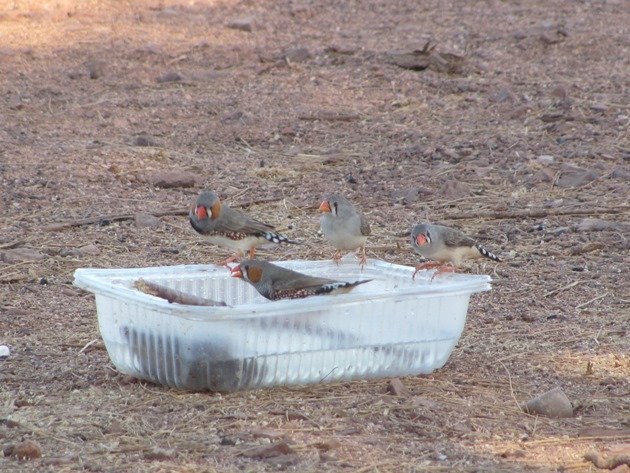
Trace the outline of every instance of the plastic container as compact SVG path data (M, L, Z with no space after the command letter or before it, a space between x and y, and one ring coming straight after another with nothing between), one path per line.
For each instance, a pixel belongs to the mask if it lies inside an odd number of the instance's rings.
M268 301L246 282L231 277L227 268L210 265L201 265L124 269L76 269L74 284L95 294L99 328L110 358L120 372L168 386L193 390L231 391L272 386L302 384L429 373L444 366L463 330L470 294L491 289L488 276L448 274L430 281L432 272L421 272L412 280L413 268L371 259L362 272L355 259L350 257L337 266L332 261L288 261L275 263L304 273L344 280L374 279L357 287L350 294L318 296L295 300ZM206 307L174 304L138 291L132 286L138 277L201 297L225 301L228 307Z

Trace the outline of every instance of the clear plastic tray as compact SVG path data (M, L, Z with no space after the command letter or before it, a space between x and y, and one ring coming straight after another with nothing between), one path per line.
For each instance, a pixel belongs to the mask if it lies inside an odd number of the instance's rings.
M231 277L227 268L210 265L117 269L76 269L74 284L95 294L99 328L110 358L118 370L129 375L173 387L197 390L231 391L281 385L302 384L429 373L445 364L463 331L470 294L491 289L489 276L450 274L430 280L432 272L421 272L412 280L413 268L371 259L362 272L355 259L350 257L337 266L330 261L284 261L276 264L309 274L344 280L374 279L348 294L271 302L259 295L251 285ZM172 304L162 299L139 292L132 285L139 278L203 297L227 302L228 307L207 307Z

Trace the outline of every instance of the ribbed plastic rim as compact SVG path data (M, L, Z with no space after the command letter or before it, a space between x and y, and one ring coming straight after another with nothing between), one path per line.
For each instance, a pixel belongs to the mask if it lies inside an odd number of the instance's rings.
M213 265L180 265L176 266L137 268L106 269L96 268L80 268L74 271L74 285L88 291L121 300L143 305L156 311L192 320L216 320L257 317L284 315L289 316L330 307L341 310L346 307L371 301L393 299L412 296L420 298L440 296L454 296L491 290L491 277L484 275L460 275L450 276L446 283L427 286L410 286L395 292L378 292L368 296L364 294L346 294L327 297L321 296L297 300L286 300L264 303L256 303L234 307L227 306L209 307L188 306L173 304L120 285L113 284L111 280L120 278L158 276L162 277L185 272L188 277L208 271L226 270ZM369 269L397 274L412 274L415 268L374 260L369 260ZM273 263L285 266L292 267L298 264L307 264L313 267L328 265L326 261L293 260Z

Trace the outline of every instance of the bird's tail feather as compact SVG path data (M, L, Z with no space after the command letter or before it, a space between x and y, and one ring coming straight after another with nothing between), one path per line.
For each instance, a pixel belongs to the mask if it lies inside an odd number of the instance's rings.
M477 245L476 248L478 249L482 256L498 262L499 262L503 261L497 256L491 252L487 250L481 246Z

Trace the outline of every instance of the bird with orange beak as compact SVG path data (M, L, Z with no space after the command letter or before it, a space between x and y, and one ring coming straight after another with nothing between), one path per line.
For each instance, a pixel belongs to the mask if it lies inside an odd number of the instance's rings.
M296 299L319 295L331 295L347 293L359 285L369 282L371 280L363 280L352 282L338 281L326 278L315 277L294 271L265 261L247 259L231 269L232 277L240 278L249 283L264 297L273 301L283 299Z
M320 222L321 230L325 239L329 241L336 249L333 259L338 265L342 255L341 251L351 251L358 250L359 261L362 269L367 262L365 250L365 246L367 239L371 232L369 224L362 213L351 203L345 197L335 194L329 196L324 199L318 209L322 214Z
M455 229L439 225L425 224L416 224L411 231L411 244L415 252L432 261L415 266L416 270L413 275L414 279L417 272L424 269L437 269L432 278L444 272L451 272L465 260L470 259L487 258L500 263L500 258L477 243L474 239Z
M189 220L192 227L200 234L208 237L209 242L236 252L233 256L219 263L225 266L230 262L239 260L247 252L250 258L254 256L256 248L266 243L300 243L276 232L273 226L254 219L242 212L231 208L222 202L214 192L202 191L189 213Z

